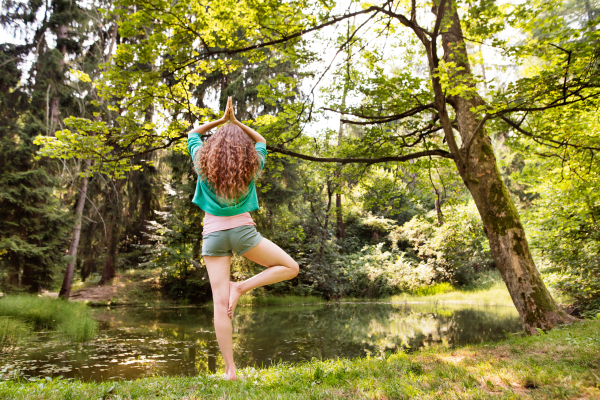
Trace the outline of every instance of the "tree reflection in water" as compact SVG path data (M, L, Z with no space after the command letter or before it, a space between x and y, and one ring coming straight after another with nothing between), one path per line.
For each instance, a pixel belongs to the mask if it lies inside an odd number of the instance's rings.
M280 360L294 362L315 358L324 359L342 357L378 356L388 351L412 351L418 348L439 345L452 347L504 338L508 332L521 331L521 326L517 312L513 307L480 307L469 305L453 305L435 306L423 304L404 304L352 303L327 305L262 307L238 307L234 325L234 356L238 367L252 366L265 367ZM5 377L18 371L26 377L62 375L66 378L76 376L85 380L130 379L156 374L177 375L192 375L221 371L223 364L214 333L211 308L150 309L138 308L119 308L98 311L97 316L102 322L102 331L98 338L79 348L62 344L56 339L40 339L26 348L8 355L0 355L0 361Z

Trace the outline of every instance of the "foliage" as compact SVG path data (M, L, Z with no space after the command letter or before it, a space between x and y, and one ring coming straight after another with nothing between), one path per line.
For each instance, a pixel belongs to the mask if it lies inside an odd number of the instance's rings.
M435 277L435 272L431 266L424 263L418 263L406 256L405 252L389 251L382 251L383 243L373 246L365 246L360 253L348 255L333 263L338 268L347 288L346 296L384 297L405 291L412 292L422 287L431 285Z
M124 396L134 399L146 398L150 395L166 399L177 399L185 397L246 399L377 398L409 398L438 399L441 392L447 397L485 398L497 396L499 392L510 398L526 395L534 398L577 397L597 397L599 393L598 363L600 344L597 333L600 322L586 321L577 324L557 328L546 334L512 338L501 342L474 345L459 349L441 349L437 347L420 350L410 354L400 353L354 359L316 360L295 364L282 363L266 369L250 367L237 372L244 378L234 382L225 381L218 375L209 375L170 377L155 377L137 380L94 383L49 378L30 382L9 381L0 385L0 394L6 398L17 399L37 398L42 399L81 399Z
M443 208L445 217L444 224L439 226L435 214L431 212L424 216L417 216L402 226L399 230L399 237L409 242L414 250L416 256L425 264L430 266L435 280L440 281L447 280L453 284L461 286L468 285L474 281L478 272L493 267L493 262L481 220L474 203L471 202L465 205L449 205Z
M52 330L56 331L69 340L79 343L84 342L94 337L97 331L97 322L91 317L89 309L84 303L72 302L31 295L9 295L0 299L0 316L10 317L31 325L36 330Z
M37 162L33 160L37 147L32 143L35 136L41 133L39 104L29 98L27 90L20 83L24 73L19 69L18 64L25 55L22 49L1 43L0 60L0 288L6 292L25 290L32 292L38 292L44 287L48 288L54 277L55 270L64 265L64 248L70 221L65 206L59 202L56 193L59 183L51 171L51 167L47 161ZM48 78L40 73L36 79L41 80ZM39 67L44 68L43 63L49 61L41 59Z
M581 179L577 177L561 181L558 177L541 181L529 190L538 195L528 213L528 225L531 238L531 245L548 283L558 291L567 295L576 302L583 314L595 315L600 309L600 265L598 261L600 254L600 196L597 189L600 182L595 164Z
M199 232L194 232L193 227L187 224L185 220L180 219L182 215L176 212L156 211L157 216L161 218L162 222L150 221L148 228L150 232L150 240L152 244L142 246L146 251L144 257L147 261L138 266L145 268L160 268L160 280L162 288L170 298L195 302L203 302L209 298L209 282L204 261L199 256ZM170 198L175 206L183 204L177 201L175 197L179 195L188 200L188 196L170 189L171 194Z

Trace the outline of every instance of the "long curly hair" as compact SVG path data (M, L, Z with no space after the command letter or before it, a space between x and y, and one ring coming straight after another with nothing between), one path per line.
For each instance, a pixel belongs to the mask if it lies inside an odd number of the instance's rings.
M231 203L248 192L250 183L257 178L260 171L260 160L254 145L254 141L243 132L241 128L230 123L220 127L212 136L208 138L203 147L199 149L195 158L195 168L200 177L210 184L218 197L226 202Z

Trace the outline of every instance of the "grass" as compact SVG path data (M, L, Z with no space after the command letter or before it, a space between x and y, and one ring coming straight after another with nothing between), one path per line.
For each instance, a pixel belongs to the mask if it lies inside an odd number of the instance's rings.
M193 377L155 377L130 381L120 381L97 383L51 379L29 382L9 381L0 383L0 397L7 399L87 399L91 398L114 399L303 399L481 399L494 398L507 399L530 398L537 399L600 398L600 321L587 320L571 326L560 327L545 334L525 337L516 337L497 343L468 346L460 349L430 348L407 355L403 353L391 354L378 358L341 359L322 361L318 360L297 364L281 364L265 369L248 368L238 371L241 378L238 382L228 382L215 375L204 375Z
M12 317L0 317L0 351L5 351L26 341L30 337L32 329L30 325Z
M97 322L90 316L90 311L84 304L31 295L9 295L0 299L0 316L12 318L30 326L30 329L41 330L45 329L57 331L69 340L79 343L90 339L96 335L97 329ZM3 335L2 326L0 326L0 335ZM6 324L7 330L10 325Z
M425 291L424 295L405 293L393 296L389 300L396 302L431 302L444 303L461 302L482 305L507 305L512 306L514 304L506 287L503 282L497 282L488 288L472 290L459 290L455 289L450 291L434 293L430 294Z
M246 306L265 305L281 305L304 304L313 304L324 303L327 301L322 298L315 296L297 296L293 295L277 296L258 296L254 297L248 294L240 297L238 305Z
M446 282L418 288L413 291L384 298L342 298L336 301L343 303L364 302L399 302L434 303L467 303L481 305L514 305L506 286L496 271L486 274L477 282L469 288L458 289ZM327 303L325 299L314 296L295 296L291 295L281 296L259 296L243 295L237 305L249 306L260 305L282 305Z

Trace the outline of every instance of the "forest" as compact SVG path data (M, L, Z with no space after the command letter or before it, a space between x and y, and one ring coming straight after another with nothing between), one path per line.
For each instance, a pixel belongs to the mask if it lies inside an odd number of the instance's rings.
M268 139L269 161L257 183L261 209L253 215L261 231L300 261L300 275L293 281L267 288L269 294L315 295L329 300L344 297L382 297L444 283L459 287L473 286L492 269L500 272L523 319L532 318L531 327L548 327L565 318L545 287L567 297L576 315L595 315L600 308L600 203L597 152L600 147L598 112L598 3L587 1L537 1L514 5L490 1L442 2L429 11L422 4L387 3L369 7L356 1L345 4L213 1L207 6L194 1L168 2L3 1L2 75L0 280L3 293L54 291L67 298L73 281L109 283L120 270L141 269L154 270L167 297L196 304L208 301L210 291L200 251L203 211L190 202L196 179L186 148L186 133L194 125L217 117L231 95L240 120L248 121ZM240 257L235 259L233 276L240 279L258 269ZM557 315L542 320L525 310L538 307Z
M211 289L201 249L204 212L191 202L198 178L187 150L187 132L222 115L230 95L238 118L267 138L268 161L256 183L260 209L251 214L260 232L291 255L301 265L297 278L252 291L249 304L281 298L304 299L308 302L375 301L401 296L429 296L502 287L509 295L523 332L537 335L582 319L600 319L600 4L595 0L398 0L359 1L267 0L90 0L3 0L1 8L0 73L0 293L0 329L17 307L32 307L39 295L74 301L84 288L117 288L130 276L150 282L144 293L128 293L143 304L161 298L171 305L200 306L211 304ZM74 308L61 320L46 316L18 329L62 329L78 342L94 337L95 325L86 319L81 333L68 325L72 315L85 315L85 309ZM240 281L263 269L241 256L233 256L231 279Z

